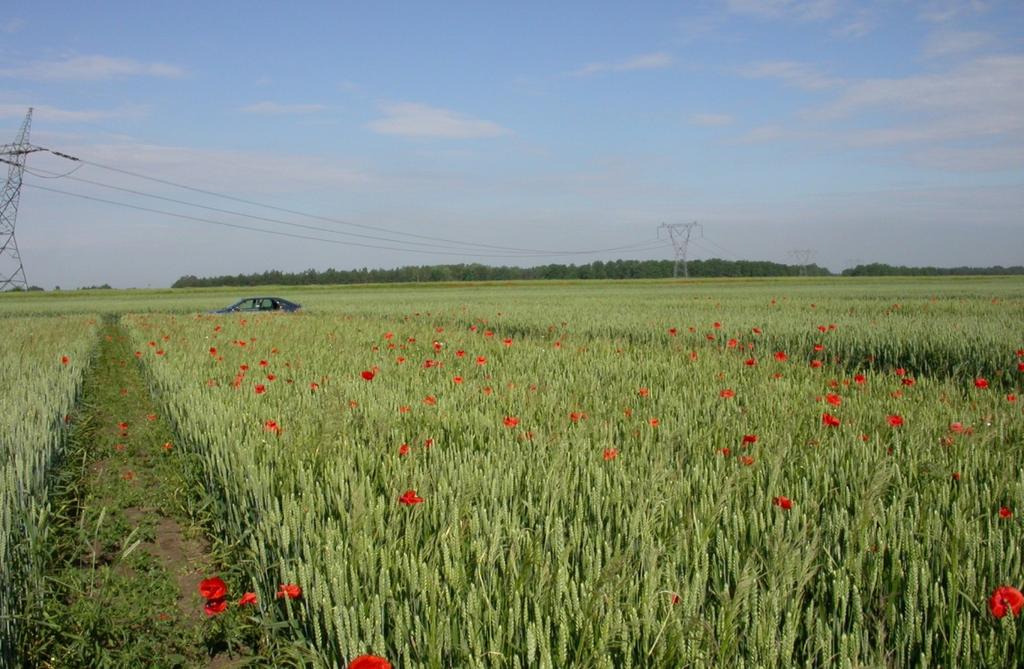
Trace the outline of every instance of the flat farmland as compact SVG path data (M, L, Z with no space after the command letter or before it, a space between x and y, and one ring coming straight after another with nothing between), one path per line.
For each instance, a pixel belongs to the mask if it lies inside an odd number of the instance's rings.
M117 319L155 400L174 430L176 453L199 464L196 482L212 500L210 534L231 548L230 591L257 593L256 615L287 619L296 641L330 667L373 653L400 667L704 667L1015 666L1024 664L1024 643L1012 589L1024 587L1020 516L1024 513L1024 280L982 279L601 282L58 293L1 296L0 320L27 327L61 318ZM293 299L306 307L297 315L203 313L242 297L265 294ZM276 599L284 583L299 587L302 596Z

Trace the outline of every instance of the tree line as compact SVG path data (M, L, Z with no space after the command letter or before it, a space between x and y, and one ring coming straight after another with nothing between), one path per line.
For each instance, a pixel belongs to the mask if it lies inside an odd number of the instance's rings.
M605 262L600 261L584 264L550 264L531 267L493 266L478 264L460 264L407 266L393 269L311 270L295 273L288 273L275 270L260 273L231 275L201 278L191 275L181 277L173 283L172 288L228 286L341 284L528 280L551 279L561 280L669 278L673 276L675 262L671 260L617 260ZM722 277L779 277L803 275L826 276L831 274L828 269L812 265L806 267L763 261L709 259L688 261L689 276L695 278Z
M531 267L491 266L476 263L408 266L391 269L374 269L364 268L347 270L329 269L322 271L311 269L295 273L273 270L260 273L217 276L200 278L193 275L183 276L173 283L173 288L230 286L348 284L527 280L649 279L668 278L674 276L675 264L672 260L616 260L607 262L599 261L583 264L550 264ZM689 276L693 278L827 276L833 275L828 269L814 264L806 266L763 261L713 259L688 261ZM843 270L841 276L960 276L1023 275L1023 266L961 267L952 268L895 266L882 263L870 263Z

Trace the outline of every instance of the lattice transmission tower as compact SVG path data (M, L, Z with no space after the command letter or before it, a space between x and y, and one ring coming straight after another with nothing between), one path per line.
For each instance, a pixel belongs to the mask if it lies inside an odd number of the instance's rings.
M789 254L800 268L800 276L806 276L809 270L809 266L813 263L816 253L815 249L791 249Z
M28 285L23 265L15 238L15 225L26 158L28 154L44 149L28 144L33 109L29 108L15 141L10 144L0 145L0 162L8 164L8 175L0 199L0 291L19 288L27 290Z
M694 222L689 223L673 224L662 223L658 229L659 239L663 230L666 231L674 249L675 261L673 272L673 278L678 277L678 270L681 261L685 278L689 277L688 272L687 259L688 247L692 234L695 229L699 229L703 239L703 227L700 223Z

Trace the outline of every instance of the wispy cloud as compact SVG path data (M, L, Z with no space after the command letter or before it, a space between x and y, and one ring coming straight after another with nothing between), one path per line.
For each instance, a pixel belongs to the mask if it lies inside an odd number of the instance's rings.
M91 81L133 76L142 76L166 78L179 78L185 75L185 70L178 66L162 63L149 63L131 59L115 58L99 55L70 57L62 60L40 61L12 67L0 67L0 77L44 81Z
M90 122L101 120L112 119L138 118L146 114L148 108L141 106L127 106L109 110L77 110L65 109L44 105L33 105L29 103L0 103L0 118L23 118L28 108L33 107L33 116L35 120L59 123Z
M689 120L692 125L707 127L717 127L731 125L735 120L733 116L728 114L697 113L690 116Z
M0 20L0 32L8 34L13 34L19 32L26 24L25 20L18 18L9 18L11 19Z
M842 80L825 75L817 69L809 65L794 61L772 61L751 64L738 70L741 75L751 78L771 78L778 79L791 86L806 90L821 90L834 88L842 84Z
M738 14L767 19L775 19L790 18L805 21L825 20L834 17L840 8L837 0L726 0L725 4L729 11Z
M995 37L988 33L977 31L943 31L935 34L927 39L923 50L926 57L933 58L957 55L978 50L995 43Z
M366 126L373 131L382 134L424 138L470 139L495 137L508 134L512 131L494 122L472 118L453 111L417 103L398 103L381 106L385 117L370 122Z
M324 105L320 104L285 104L269 101L263 101L258 103L245 106L239 109L245 113L271 115L278 115L309 114L319 112L328 108Z
M933 0L921 4L922 8L919 13L920 18L927 21L937 23L945 23L964 16L984 12L988 10L992 3L982 0Z
M672 66L674 62L672 55L666 52L656 52L635 56L621 61L611 62L599 62L591 63L569 73L572 76L589 76L606 72L624 72L642 70L664 69Z

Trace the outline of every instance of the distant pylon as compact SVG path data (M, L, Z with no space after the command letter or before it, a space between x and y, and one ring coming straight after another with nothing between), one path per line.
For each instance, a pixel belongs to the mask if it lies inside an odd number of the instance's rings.
M810 263L812 264L816 252L812 249L794 249L789 251L789 255L796 261L796 263L800 268L800 276L806 276L808 272Z
M0 291L19 288L27 289L28 285L23 265L15 238L15 226L25 163L27 153L43 150L28 143L33 108L29 108L18 135L12 144L0 145L0 161L8 165L8 175L0 199Z
M703 238L703 227L700 223L694 222L689 223L675 224L668 224L664 223L659 226L659 238L662 230L667 231L669 238L673 245L675 257L675 262L673 272L673 278L678 277L678 271L680 262L682 262L684 277L689 278L688 271L687 260L688 246L692 232L695 228L699 228Z

